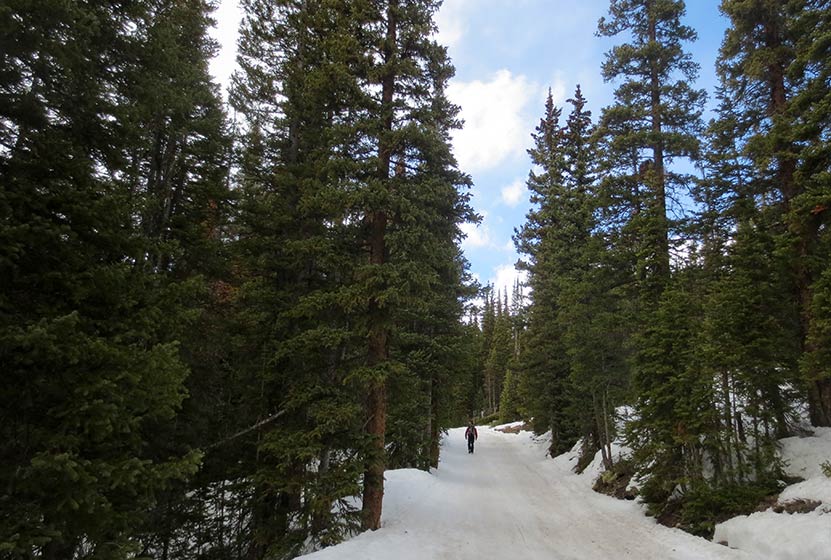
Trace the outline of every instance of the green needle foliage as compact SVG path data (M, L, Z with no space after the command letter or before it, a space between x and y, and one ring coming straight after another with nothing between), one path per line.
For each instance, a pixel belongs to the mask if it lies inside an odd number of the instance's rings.
M142 551L135 532L149 523L149 514L167 490L197 471L200 456L185 443L165 439L174 433L174 421L185 397L189 369L183 335L198 319L206 291L198 275L214 270L217 233L226 199L224 117L206 68L213 46L206 40L207 6L200 2L176 3L138 2L125 9L116 5L51 2L11 2L0 13L6 55L2 80L0 182L2 296L0 300L0 350L4 371L0 481L3 488L0 546L3 556L51 558L120 558Z
M552 455L581 444L580 469L599 454L607 469L615 469L614 439L625 438L643 485L641 496L655 513L679 513L685 528L706 536L721 517L747 511L779 481L778 440L794 431L804 408L813 426L831 426L831 260L829 163L831 12L825 3L805 0L722 0L721 10L730 22L718 59L717 107L706 129L701 120L705 93L694 86L698 68L684 48L697 34L685 24L682 0L612 0L597 34L620 39L601 67L605 79L616 83L614 102L594 121L579 86L563 111L549 94L529 152L531 209L514 237L530 290L481 290L481 310L470 302L479 293L460 248L462 223L477 221L469 203L470 178L459 170L450 147L450 132L462 124L445 91L454 71L445 48L433 41L438 0L243 0L238 65L230 97L233 126L207 68L217 46L207 37L214 2L207 0L143 0L96 2L7 0L0 9L0 356L4 374L0 403L0 557L26 559L287 559L380 526L386 468L438 468L442 432L470 421L529 419L537 433L551 432Z
M608 469L614 461L610 444L616 433L615 409L623 403L631 407L624 437L633 449L634 465L645 482L641 495L654 512L681 511L687 528L706 535L717 516L746 509L753 500L771 490L781 474L776 445L799 421L794 411L806 406L812 425L828 425L829 396L828 345L828 140L828 9L821 3L723 1L720 9L731 20L717 65L720 78L715 116L705 130L700 118L706 93L693 87L698 69L683 45L695 39L695 31L683 24L684 2L673 0L611 0L608 17L599 21L598 35L625 38L608 53L602 69L605 78L617 82L614 104L604 109L595 130L579 90L569 102L575 108L564 127L560 125L561 110L549 99L529 153L535 168L528 181L533 208L514 238L532 289L518 351L520 410L532 419L537 432L551 431L552 453L563 452L582 439L582 467L599 451ZM485 313L482 330L486 341L498 340L494 315ZM700 179L681 171L698 164ZM685 198L691 202L675 208L671 201Z

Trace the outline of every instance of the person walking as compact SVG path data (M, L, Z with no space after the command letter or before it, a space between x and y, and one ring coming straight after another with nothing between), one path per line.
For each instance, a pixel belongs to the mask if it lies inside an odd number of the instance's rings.
M474 453L474 443L478 436L477 430L472 421L471 421L465 433L465 438L467 439L468 449L469 454Z

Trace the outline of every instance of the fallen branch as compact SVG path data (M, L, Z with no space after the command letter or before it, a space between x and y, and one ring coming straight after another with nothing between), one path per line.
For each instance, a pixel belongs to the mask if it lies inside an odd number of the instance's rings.
M224 439L214 443L206 447L204 451L209 451L241 437L266 425L274 421L282 416L286 413L286 410L284 409L258 422L253 425L238 432Z

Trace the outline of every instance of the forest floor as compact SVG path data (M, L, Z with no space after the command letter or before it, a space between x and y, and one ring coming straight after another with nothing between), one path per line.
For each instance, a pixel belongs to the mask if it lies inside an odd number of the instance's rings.
M530 559L560 560L613 559L663 560L750 559L763 558L662 526L643 514L643 507L634 502L618 500L592 491L590 477L571 472L576 457L568 453L553 459L545 457L545 444L534 440L528 432L505 433L481 426L475 452L468 455L462 429L451 429L443 442L440 467L431 473L410 469L387 471L382 529L360 535L344 543L304 557L309 560L367 560L398 559L403 560Z

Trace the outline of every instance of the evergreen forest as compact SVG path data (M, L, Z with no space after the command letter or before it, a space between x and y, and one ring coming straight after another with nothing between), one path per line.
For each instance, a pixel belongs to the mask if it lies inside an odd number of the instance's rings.
M454 158L450 134L464 125L446 91L455 69L435 33L440 0L243 0L237 66L226 102L207 68L218 47L209 34L216 2L209 0L5 0L0 8L0 372L0 559L288 559L381 526L385 469L439 469L441 438L448 428L476 422L527 420L537 434L551 433L551 456L580 446L582 467L600 451L608 470L635 473L645 481L640 497L656 516L672 510L692 532L708 533L714 513L743 507L770 493L782 477L776 441L806 428L831 424L831 7L822 0L722 0L720 10L730 20L718 57L716 91L696 89L698 67L687 50L697 32L686 25L684 0L612 0L595 33L615 42L600 70L614 88L614 102L594 116L579 85L561 108L550 92L529 149L531 210L513 238L529 281L508 293L476 282L461 248L463 226L480 220L471 204L472 179ZM612 451L615 440L634 450L623 462ZM716 116L704 121L708 97Z

